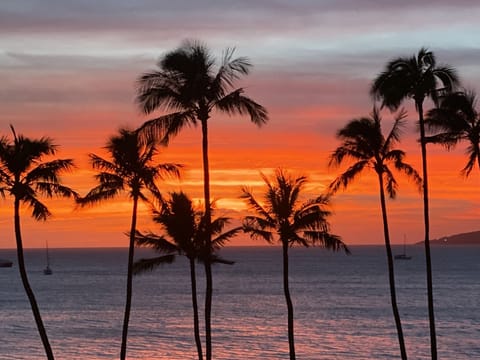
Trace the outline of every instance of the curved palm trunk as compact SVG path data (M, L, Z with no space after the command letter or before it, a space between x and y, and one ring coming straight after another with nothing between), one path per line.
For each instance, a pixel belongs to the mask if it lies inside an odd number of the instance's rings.
M423 181L423 191L424 213L425 238L424 243L425 248L427 281L428 303L430 333L431 353L432 360L437 360L437 352L436 335L434 311L433 290L432 271L430 247L429 232L429 206L428 187L427 164L427 160L425 136L425 127L423 113L423 101L417 101L417 109L419 114L420 136L422 159Z
M204 182L204 192L205 212L207 240L206 238L209 253L208 256L210 256L211 246L211 222L210 199L209 172L208 149L208 128L207 119L201 119L202 131L202 147ZM205 302L205 325L206 347L206 360L211 360L212 358L211 321L211 310L212 304L213 284L211 264L210 259L206 258L205 261L206 287Z
M126 302L124 314L122 337L120 357L121 360L125 360L126 358L127 343L129 320L130 316L131 304L132 293L133 273L134 243L135 239L135 234L137 218L138 196L134 196L133 201L132 219L131 224L128 259L127 276L126 298Z
M287 307L288 329L289 352L290 356L290 360L295 360L296 358L295 354L294 335L294 321L293 306L290 294L289 287L288 272L289 274L288 265L288 241L282 241L283 259L283 281L284 293L286 301Z
M407 356L404 339L401 322L396 297L395 281L394 272L394 266L392 253L389 232L386 202L383 180L382 174L378 174L380 189L380 197L382 213L384 233L385 244L387 256L388 269L389 275L389 280L391 303L397 331L400 350L402 360L407 360Z
M15 198L14 205L14 222L16 242L18 263L21 279L28 298L34 317L48 360L54 360L54 357L41 316L33 291L29 283L26 270L24 258L20 224L20 214L19 216L20 203L19 199Z
M191 283L192 304L193 308L194 324L194 333L197 350L199 360L203 360L202 345L200 337L199 322L198 308L197 297L196 280L195 265L195 261L192 257L189 260L190 267Z

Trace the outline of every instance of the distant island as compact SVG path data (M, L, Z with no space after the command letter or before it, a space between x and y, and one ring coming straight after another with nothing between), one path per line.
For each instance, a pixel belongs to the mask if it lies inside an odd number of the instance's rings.
M474 232L461 233L443 237L436 239L430 240L431 245L480 245L480 231L472 231ZM425 241L421 241L416 243L417 245L421 244Z

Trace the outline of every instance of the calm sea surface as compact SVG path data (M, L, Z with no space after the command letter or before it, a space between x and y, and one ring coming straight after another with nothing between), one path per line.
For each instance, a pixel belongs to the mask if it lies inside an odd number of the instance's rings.
M360 359L399 359L398 345L389 299L384 248L380 246L352 247L353 255L333 254L320 249L292 249L291 254L291 291L295 309L295 326L297 358L301 360ZM26 258L29 275L56 358L90 360L118 358L123 318L127 249L54 249L50 251L53 275L47 277L41 272L45 265L45 253L41 250L26 250ZM220 265L214 266L213 331L213 352L215 360L256 359L288 359L286 323L286 308L283 295L281 272L281 253L279 248L225 248L222 257L236 261L235 266ZM174 264L165 266L157 271L134 278L134 292L127 353L129 359L162 359L175 360L196 359L193 334L189 271L186 261L180 259ZM432 248L439 359L480 359L480 246ZM0 250L0 258L14 259L14 268L0 268L0 360L45 359L44 353L29 305L20 280L14 250ZM414 246L407 250L414 257L409 261L396 261L397 290L408 354L411 359L429 359L429 338L423 248ZM203 305L204 286L203 269L198 267L200 300ZM138 255L149 256L144 249Z

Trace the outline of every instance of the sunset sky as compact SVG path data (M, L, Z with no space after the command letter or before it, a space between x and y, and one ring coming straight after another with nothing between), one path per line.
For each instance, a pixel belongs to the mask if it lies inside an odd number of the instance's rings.
M0 134L10 136L9 124L13 124L18 132L30 137L50 136L60 145L59 157L76 159L77 171L65 177L65 182L84 195L94 184L86 155L91 152L102 154L106 140L122 126L136 127L146 120L134 103L136 79L144 72L152 69L161 55L179 46L184 39L197 39L206 43L218 57L226 47L235 47L237 56L248 56L254 66L251 74L236 85L246 88L246 93L269 110L270 122L259 129L246 118L215 114L210 123L210 149L212 196L218 200L219 214L240 218L246 209L239 197L241 186L249 185L259 197L264 189L258 172L269 174L278 166L309 177L308 196L319 195L342 169L328 169L327 158L339 143L335 138L336 131L353 118L370 114L373 104L368 92L372 80L391 58L414 55L423 45L434 52L440 64L449 64L457 69L464 86L480 92L480 41L480 4L470 0L386 1L365 0L229 1L84 0L80 1L48 0L3 1L0 5ZM23 215L24 242L26 247L42 247L47 238L51 247L127 246L125 231L129 228L131 205L126 198L76 212L72 203L64 200L48 201L54 216L42 225ZM477 168L467 180L458 173L467 161L461 144L457 150L449 153L438 147L429 147L431 202L431 238L479 229L480 209L479 173ZM374 177L366 176L333 198L332 232L341 236L348 245L383 243L377 184ZM160 154L159 161L185 164L183 180L159 184L165 192L182 189L196 199L202 198L201 141L199 127L181 132ZM388 203L393 243L421 241L423 237L422 200L413 185L399 176L400 190L397 199ZM415 130L416 113L408 101L409 120L400 146L407 152L407 160L420 171L420 153ZM0 248L14 247L12 198L0 199ZM156 230L146 208L142 208L139 229ZM233 240L232 245L263 244L241 237ZM385 131L389 130L392 114L384 111Z

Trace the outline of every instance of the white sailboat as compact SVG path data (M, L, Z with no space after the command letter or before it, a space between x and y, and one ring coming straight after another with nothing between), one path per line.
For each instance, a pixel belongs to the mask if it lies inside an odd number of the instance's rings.
M406 236L404 235L403 253L395 255L394 258L397 260L409 260L413 257L408 255L407 256L406 249Z
M48 240L46 240L46 262L47 262L46 266L43 271L44 275L51 275L53 272L51 268L50 267L49 251L48 244Z

